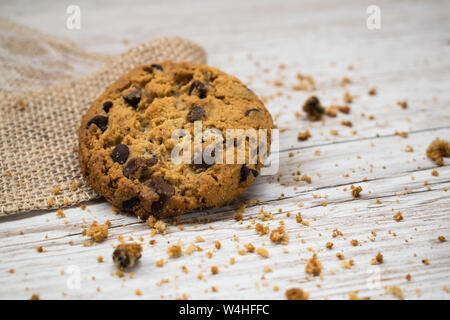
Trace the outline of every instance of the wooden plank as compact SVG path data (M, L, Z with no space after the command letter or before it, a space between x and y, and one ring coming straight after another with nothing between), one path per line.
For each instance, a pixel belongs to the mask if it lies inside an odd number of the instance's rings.
M207 49L210 63L240 78L262 97L276 96L266 103L281 130L278 175L259 177L253 186L234 203L223 208L189 214L179 218L184 230L171 225L166 234L151 238L149 228L134 217L113 214L110 205L102 201L87 203L88 210L73 208L65 210L66 218L58 219L55 211L30 213L0 219L0 298L25 299L38 292L42 298L126 299L130 298L173 299L186 294L192 299L284 299L284 290L296 286L308 291L313 299L347 299L349 294L358 290L358 296L376 299L394 299L393 295L385 294L385 286L398 285L406 298L449 299L442 286L450 287L450 268L449 241L439 242L438 236L450 237L450 164L438 167L425 156L425 149L435 137L450 138L450 108L449 93L450 49L447 39L450 21L444 14L450 7L449 1L394 3L381 0L382 30L375 32L365 29L366 3L352 1L328 2L304 1L286 1L281 4L272 1L216 2L212 7L203 2L150 3L144 1L124 11L117 2L100 9L95 2L80 2L83 18L82 30L75 32L65 29L65 6L44 1L39 4L0 3L2 14L48 33L70 38L81 46L97 52L118 53L142 41L156 36L181 35L197 41ZM110 274L116 270L110 260L118 236L144 238L144 255L134 270L134 277L124 281ZM310 122L294 115L310 95L317 95L325 106L335 103L341 104L345 90L358 97L351 105L351 114ZM81 235L84 218L88 226L95 218L100 222L111 220L108 241L88 247L82 246L87 238ZM253 220L269 225L272 231L283 221L290 242L285 246L271 242L268 235L258 236L254 229ZM166 250L181 239L184 249L200 235L206 242L197 243L203 251L168 260ZM314 91L293 91L297 73L312 75L318 88ZM307 276L304 266L315 251L323 266L323 278ZM256 247L265 247L270 255L267 260L252 252L242 256L237 252L250 242ZM239 204L252 199L260 199L260 204L246 207L242 225L233 219ZM80 289L68 287L71 266L80 272ZM355 264L349 269L342 268L336 252L342 252L347 260L354 259ZM297 142L297 132L310 129L312 137L308 141ZM297 169L311 177L312 184L294 180ZM273 213L274 219L263 222L256 218L262 209ZM363 187L360 197L353 200L350 191L351 184ZM379 251L384 255L384 262L373 267L370 262ZM343 87L339 83L343 76L351 77L352 83ZM309 226L297 223L295 217L299 211ZM397 223L392 216L400 210L404 219ZM410 135L405 139L395 135L394 131L405 131ZM408 109L401 109L396 102L407 99ZM352 121L354 127L348 128L340 124L343 119ZM156 266L156 261L162 258L168 261L161 269ZM368 96L367 90L377 87L377 96ZM214 250L214 239L223 243L220 250ZM210 267L219 266L219 274L211 275ZM344 235L332 238L335 227ZM277 80L284 81L282 88L272 85ZM328 241L335 243L331 250L324 248ZM35 248L41 244L45 251L39 254ZM350 245L352 238L360 241L358 246ZM99 255L105 257L105 263L96 262ZM135 289L142 290L143 296L135 296ZM230 266L229 257L235 257L236 263ZM163 278L169 278L169 283L158 284ZM265 273L263 267L271 267L273 272ZM338 130L338 136L331 135L329 130ZM183 265L190 271L186 274L180 269ZM430 175L433 170L439 171L438 177ZM404 151L409 144L414 152ZM151 239L158 241L153 245L147 244ZM411 280L404 278L409 272Z

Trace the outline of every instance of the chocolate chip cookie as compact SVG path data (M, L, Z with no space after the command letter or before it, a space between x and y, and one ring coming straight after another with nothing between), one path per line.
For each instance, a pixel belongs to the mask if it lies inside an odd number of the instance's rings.
M83 175L96 192L103 196L116 208L133 213L145 220L151 215L159 218L179 215L195 209L210 207L219 207L232 201L253 183L262 166L261 149L270 150L272 119L270 114L255 94L236 78L214 68L203 65L167 61L136 67L112 84L92 105L82 119L79 131L79 158ZM259 148L253 148L255 136L249 135L241 139L229 138L228 129L239 129L256 133ZM215 131L215 139L208 139L204 132ZM245 151L243 161L239 162L239 147ZM183 161L174 161L175 149L182 157ZM195 128L200 124L202 130L199 139ZM207 161L205 153L208 148L211 161ZM235 161L231 163L226 156L228 152ZM261 132L267 132L264 140ZM178 146L191 147L184 150ZM181 131L179 135L173 133Z

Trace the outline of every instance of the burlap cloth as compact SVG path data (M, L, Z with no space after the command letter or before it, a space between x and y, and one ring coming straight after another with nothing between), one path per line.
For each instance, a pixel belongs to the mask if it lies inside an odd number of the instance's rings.
M44 35L36 31L4 19L0 19L0 212L0 216L40 209L54 209L72 205L99 197L82 178L78 162L77 145L77 132L81 116L94 100L116 79L130 69L138 65L151 63L167 59L200 63L206 63L206 55L203 49L189 41L179 38L165 38L142 43L118 57L86 53L75 45L67 41ZM97 70L87 76L88 72Z

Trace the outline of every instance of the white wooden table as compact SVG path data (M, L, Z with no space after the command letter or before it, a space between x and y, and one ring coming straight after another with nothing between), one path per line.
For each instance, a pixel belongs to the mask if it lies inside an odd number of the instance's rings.
M385 287L398 286L406 299L450 299L443 286L450 286L450 162L446 157L444 166L438 167L424 155L426 148L435 137L450 139L450 1L376 1L381 10L381 30L368 30L366 25L368 1L283 1L281 5L273 1L211 1L152 3L143 0L131 5L119 0L104 7L99 3L77 1L82 13L81 31L65 29L66 3L50 1L1 1L0 14L46 33L68 38L89 51L118 54L142 41L164 36L183 36L202 44L208 52L210 64L238 77L263 97L276 96L266 103L280 129L280 167L278 175L262 177L231 206L212 211L185 215L181 219L184 231L170 225L166 235L151 238L149 228L132 217L113 214L110 205L103 201L89 202L85 211L77 207L65 210L66 218L57 218L55 212L34 212L0 219L0 298L28 299L35 292L43 299L172 299L186 296L191 299L283 299L286 288L299 287L309 292L311 299L348 299L350 293L358 291L358 296L374 299L396 299L385 291ZM120 235L137 240L143 236L144 253L131 278L114 277L111 255ZM313 123L293 115L310 95L317 95L324 105L341 104L345 90L357 97L351 105L351 113ZM268 236L257 236L252 223L262 208L273 213L274 219L267 222L273 230L283 220L290 239L287 246L272 243ZM83 220L111 221L108 240L89 247L82 246L87 237L81 236ZM181 239L184 250L199 235L206 241L198 244L204 251L169 260L165 249ZM310 75L316 80L317 92L293 91L297 73ZM323 266L322 277L307 276L304 265L315 251ZM233 219L240 202L257 198L261 203L244 210L244 223L240 224ZM266 247L270 256L266 259L252 252L242 256L237 252L250 242L256 247ZM343 268L336 255L339 251L355 263L350 269ZM310 176L313 182L294 181L292 174L298 170ZM304 142L297 141L298 131L310 130L312 137ZM353 200L350 191L351 184L362 187L360 198ZM374 267L369 263L380 251L385 261ZM299 210L309 226L297 223L295 217ZM345 75L353 82L344 88L339 83ZM399 210L405 219L397 223L392 217ZM402 109L395 103L407 99L408 109ZM168 262L162 268L156 267L156 261L162 258ZM353 128L342 126L341 120L352 120ZM210 266L219 266L219 274L211 275ZM214 239L222 242L221 250L214 250ZM367 95L371 87L377 87L377 96ZM395 131L409 133L408 139L395 135ZM331 237L336 227L344 236ZM331 250L324 248L328 241L335 243ZM272 85L277 80L283 81L283 88ZM360 242L356 247L349 244L352 238ZM41 245L45 251L39 254L35 248ZM96 262L99 255L106 259L103 263ZM445 236L448 240L440 243L438 236ZM230 257L237 259L234 265L229 264ZM414 152L404 152L408 144ZM136 289L143 291L141 297L135 294ZM268 265L274 272L263 272ZM339 130L336 137L329 130ZM435 168L439 176L430 175ZM75 280L79 270L79 287Z

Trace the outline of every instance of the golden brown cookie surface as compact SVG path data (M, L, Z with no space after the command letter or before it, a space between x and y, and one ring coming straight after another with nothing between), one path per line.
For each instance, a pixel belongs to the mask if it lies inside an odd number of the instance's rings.
M270 148L270 130L274 126L270 114L256 95L237 79L211 67L186 63L176 63L167 61L159 64L146 65L135 68L111 85L92 105L82 119L79 134L79 157L83 175L96 192L103 196L114 206L122 210L133 212L144 220L150 215L161 217L178 215L194 209L209 207L219 207L233 200L253 183L262 165L259 159L251 165L247 154L244 162L231 164L207 163L202 157L194 156L194 125L200 123L204 132L209 129L222 136L224 141L200 138L200 145L203 151L214 142L223 146L225 155L227 129L259 130L265 128L268 132L267 147ZM182 154L190 160L179 163L173 160L174 149L187 137L192 137L190 153ZM186 132L177 137L174 132L181 129ZM244 148L248 154L250 145L244 141ZM233 154L239 146L237 141L234 145ZM227 161L222 154L222 162Z

